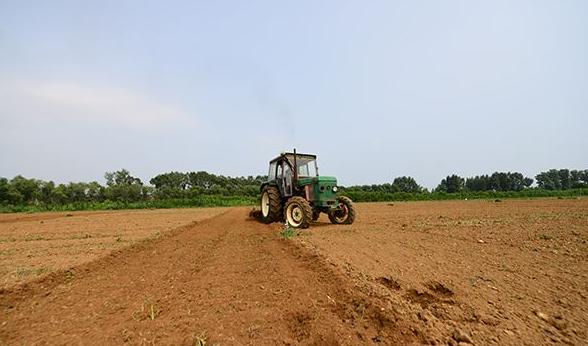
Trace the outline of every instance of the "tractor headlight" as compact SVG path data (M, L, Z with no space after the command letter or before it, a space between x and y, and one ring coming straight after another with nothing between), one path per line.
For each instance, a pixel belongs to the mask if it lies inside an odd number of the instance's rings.
M336 193L338 189L337 186L333 186L332 189L332 191Z

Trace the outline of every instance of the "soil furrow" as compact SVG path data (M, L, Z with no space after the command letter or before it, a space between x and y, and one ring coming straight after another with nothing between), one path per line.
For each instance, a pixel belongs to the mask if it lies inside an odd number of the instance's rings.
M278 235L279 225L262 225L254 221L246 221L244 209L233 209L227 213L170 233L160 239L143 243L109 257L14 290L2 292L0 299L3 318L0 337L5 343L40 344L119 344L125 342L136 344L194 344L200 339L207 339L211 344L355 344L382 341L388 343L411 342L414 338L392 312L382 310L378 302L354 290L346 280L316 256Z

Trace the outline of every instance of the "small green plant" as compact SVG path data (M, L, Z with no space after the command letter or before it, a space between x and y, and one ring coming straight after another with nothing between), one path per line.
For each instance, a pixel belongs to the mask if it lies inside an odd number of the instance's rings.
M157 316L159 314L159 310L152 304L150 306L149 314L149 318L152 320L154 320Z
M39 234L30 234L29 236L28 234L24 240L27 241L31 241L48 240L41 235Z
M554 238L551 235L547 234L541 234L540 237L540 239L545 240L551 240Z
M284 227L281 232L281 236L285 239L289 239L294 237L294 236L298 235L297 231L286 223L284 226Z
M65 279L67 282L71 282L75 277L75 272L71 269L70 269L66 271L65 270L64 275Z
M22 278L30 276L38 276L46 272L48 269L44 267L35 268L33 267L22 267L16 269L16 275L18 278Z
M135 320L142 320L146 318L150 320L154 320L160 315L161 311L150 299L145 299L142 304L141 309L133 312L132 317Z
M195 337L194 344L194 346L206 346L207 344L207 339L206 332L204 332L200 335Z

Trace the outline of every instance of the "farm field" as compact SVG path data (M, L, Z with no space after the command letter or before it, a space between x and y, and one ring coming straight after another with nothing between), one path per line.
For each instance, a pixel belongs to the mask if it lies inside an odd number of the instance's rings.
M278 344L356 345L361 344L520 344L537 345L558 343L586 345L588 325L588 199L543 199L535 200L357 203L358 217L354 225L332 226L324 215L310 228L287 240L280 235L281 224L264 225L247 218L248 208L233 208L91 212L0 215L0 343L17 344L183 344L187 345Z
M88 262L143 239L158 236L164 232L194 222L214 216L225 210L221 208L204 208L200 209L109 211L83 212L58 212L23 214L0 214L0 288L7 288L56 270L64 270Z
M551 343L586 344L588 339L588 199L570 200L543 200L419 202L359 205L362 221L346 229L316 228L306 237L298 237L302 244L325 256L325 260L340 269L360 287L378 297L385 297L386 307L410 322L425 343L446 343L457 329L469 335L475 344L547 344Z

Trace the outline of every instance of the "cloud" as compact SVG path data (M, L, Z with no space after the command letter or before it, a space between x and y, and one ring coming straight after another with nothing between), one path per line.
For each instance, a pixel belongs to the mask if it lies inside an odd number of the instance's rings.
M194 126L194 119L185 111L175 106L164 103L154 98L130 89L118 87L83 84L70 82L20 81L16 82L0 82L0 118L20 118L25 117L34 120L41 120L75 122L90 123L145 132L150 132L189 126Z

